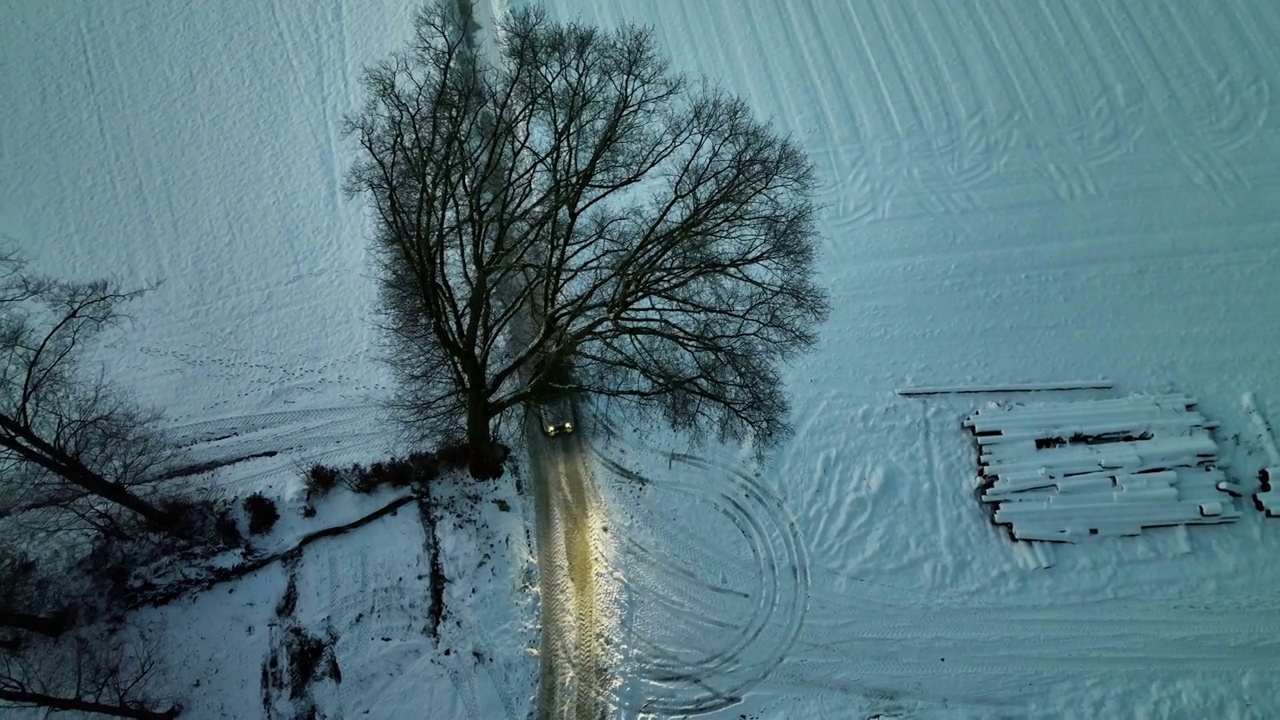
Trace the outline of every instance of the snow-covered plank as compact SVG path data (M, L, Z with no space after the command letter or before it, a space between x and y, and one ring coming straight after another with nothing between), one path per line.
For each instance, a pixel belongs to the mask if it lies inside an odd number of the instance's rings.
M1159 405L1169 407L1192 407L1199 403L1194 396L1183 393L1166 393L1164 394L1138 394L1114 398L1095 399L1052 403L1016 404L1011 405L991 403L974 411L973 415L1002 414L1033 414L1056 415L1086 412L1092 409L1127 408L1151 405Z
M1096 462L1117 457L1123 458L1134 457L1155 459L1160 458L1176 459L1199 456L1211 457L1217 455L1217 444L1206 431L1192 435L1154 436L1150 439L1096 444L1081 444L1044 448L1030 452L1006 455L1002 453L982 455L986 465L1010 469L1045 466L1059 462L1087 461L1091 460Z
M1108 493L1115 487L1113 479L1109 477L1092 477L1085 479L1076 477L1072 478L1063 478L1056 481L1054 486L1061 494L1075 494L1092 495Z
M1121 503L1112 502L1093 505L1034 507L1040 503L1003 503L995 512L996 523L1029 523L1067 527L1096 527L1098 523L1115 522L1125 522L1139 526L1154 526L1204 520L1200 512L1200 502L1167 502ZM1218 518L1226 519L1227 515L1225 510Z
M1001 434L983 438L983 447L988 448L1006 447L1018 443L1029 443L1034 447L1037 440L1043 441L1052 438L1061 439L1070 444L1073 438L1091 433L1097 435L1125 432L1131 432L1135 435L1152 434L1158 431L1169 434L1189 434L1196 430L1210 430L1219 427L1219 423L1188 414L1184 417L1159 419L1144 418L1131 420L1110 421L1093 425L1078 423L1054 427L1046 426L1042 428L1024 429L1019 427L1012 430L1006 426ZM1076 444L1086 444L1077 440Z
M995 480L996 485L1002 487L1013 487L1025 484L1034 487L1044 486L1045 482L1061 479L1096 477L1115 477L1119 475L1134 475L1151 474L1177 468L1206 468L1215 465L1212 456L1187 456L1177 457L1154 457L1145 459L1137 457L1110 457L1092 461L1084 460L1029 467L1025 465L1011 467L1007 465L984 466L981 470L983 476Z
M1162 488L1143 490L1115 491L1109 487L1099 492L1081 492L1072 494L1062 493L1048 495L1046 499L1050 506L1089 505L1101 502L1151 502L1176 501L1178 497L1178 489L1166 486ZM1011 500L1018 503L1033 500L1032 498Z
M1013 536L1020 540L1038 540L1046 542L1053 542L1078 543L1091 537L1112 536L1136 536L1141 534L1141 527L1132 524L1118 523L1105 523L1095 528L1078 527L1058 529L1041 525L1019 526L1012 529Z
M1127 420L1156 419L1174 414L1200 415L1189 410L1197 401L1195 397L1183 395L1089 401L1065 404L1029 406L995 407L977 410L966 418L963 424L979 432L998 430L1004 427L1019 427L1038 424L1082 421L1099 422Z
M1217 501L1207 501L1199 504L1199 512L1202 517L1218 517L1223 515L1223 506L1221 502Z
M1216 489L1233 497L1242 497L1244 494L1244 489L1241 485L1224 480L1216 483Z
M1112 423L1130 423L1137 424L1162 420L1184 420L1203 423L1209 421L1197 412L1186 410L1174 410L1154 405L1145 405L1105 409L1074 410L1069 412L1040 414L1008 413L974 416L968 426L973 428L975 432L1000 432L1005 434L1022 430L1046 430L1058 425L1104 425Z
M1094 525L1088 528L1088 534L1092 536L1107 537L1129 537L1141 535L1142 526L1136 524L1124 522L1116 523L1102 522Z
M1101 470L1094 468L1098 472L1084 472L1076 474L1052 473L1045 469L1041 472L1030 471L1022 473L994 475L995 480L986 491L993 495L1006 495L1044 488L1058 489L1058 482L1089 484L1099 480L1105 481L1109 484L1116 473L1115 469Z
M1182 481L1181 475L1174 471L1164 470L1156 472L1121 472L1111 469L1075 474L1067 474L1058 469L1042 468L1036 472L1024 474L1013 474L1001 473L989 489L994 490L996 494L1008 494L1026 490L1056 486L1059 482L1074 483L1082 483L1100 479L1110 480L1116 487L1144 488L1164 485L1174 485Z
M1138 474L1121 474L1114 476L1114 482L1118 488L1126 490L1139 490L1170 487L1178 485L1181 478L1176 471L1166 470L1166 471Z
M1027 473L1061 477L1067 474L1091 472L1103 469L1136 469L1142 467L1142 458L1135 454L1127 455L1114 454L1083 455L1033 456L987 463L984 468L984 474L995 475L1003 478L1024 477ZM1040 472L1041 468L1045 468L1045 472Z
M1111 381L1075 381L1032 383L1010 383L987 385L961 386L932 386L896 389L895 393L900 396L911 397L946 394L978 394L1012 392L1029 392L1068 391L1098 389L1111 389L1115 386Z
M986 503L1065 497L1077 498L1105 492L1131 499L1146 491L1162 491L1161 497L1168 497L1171 490L1178 499L1222 499L1223 493L1218 487L1222 473L1215 471L1195 474L1203 477L1184 482L1176 472L1153 473L1150 481L1143 480L1145 476L1120 476L1127 479L1121 481L1105 474L1101 474L1081 477L1091 481L1102 480L1114 480L1114 486L1099 483L1092 492L1085 488L1078 488L1073 492L1065 491L1056 483L1033 488L1008 490L994 486L984 491L980 499Z
M997 509L995 517L997 521L1022 517L1053 517L1069 520L1080 519L1084 521L1107 517L1139 518L1146 517L1167 517L1173 515L1190 517L1198 515L1197 508L1198 503L1186 503L1162 499L1149 501L1121 502L1112 499L1109 493L1100 493L1092 499L1084 498L1080 501L1063 503L1056 500L1023 502L1013 501L1004 503Z
M1098 439L1059 443L1055 442L1037 444L1003 445L998 443L980 444L988 457L1006 457L1012 459L1020 457L1050 458L1089 457L1133 450L1141 446L1148 454L1160 451L1168 452L1195 449L1199 451L1216 453L1216 446L1207 430L1194 430L1186 433L1141 433L1130 436L1115 434Z
M1013 529L1013 534L1016 539L1028 541L1057 542L1073 542L1067 530L1042 526L1018 526Z
M997 496L1056 486L1059 482L1074 483L1087 483L1099 479L1106 479L1119 485L1127 481L1139 486L1144 484L1143 478L1149 476L1153 479L1146 482L1147 486L1167 479L1168 465L1180 469L1167 484L1179 484L1189 481L1213 484L1225 478L1220 472L1199 464L1182 466L1162 459L1145 463L1140 462L1130 468L1089 468L1083 472L1077 471L1075 465L1064 468L1043 468L1013 473L1001 472L997 474L988 469L985 476L991 482L986 491ZM1208 475L1214 471L1218 475Z
M1019 526L1010 528L1011 534L1016 540L1065 543L1079 543L1095 537L1110 536L1141 536L1143 528L1134 525L1118 524L1105 524L1098 528L1069 528L1059 529L1042 526ZM1220 521L1213 518L1203 518L1196 521L1189 521L1162 527L1178 526L1227 524L1232 521Z
M1045 500L1059 495L1056 489L1050 486L1045 488L1039 488L1020 491L1015 494L991 494L984 492L979 498L982 503L997 503L1017 501L1032 501Z

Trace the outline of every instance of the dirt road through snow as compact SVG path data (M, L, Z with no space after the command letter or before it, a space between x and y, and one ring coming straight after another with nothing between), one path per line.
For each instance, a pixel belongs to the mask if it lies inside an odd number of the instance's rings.
M542 618L540 675L537 704L540 719L595 720L604 716L605 687L610 679L602 644L606 628L605 615L602 611L598 573L603 557L601 504L580 438L572 435L553 439L544 438L535 426L530 428L534 472L539 576Z

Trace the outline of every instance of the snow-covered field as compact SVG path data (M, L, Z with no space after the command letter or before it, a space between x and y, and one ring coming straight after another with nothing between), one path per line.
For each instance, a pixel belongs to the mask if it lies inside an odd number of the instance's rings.
M1273 717L1280 714L1279 520L1266 520L1244 500L1240 522L1029 550L991 526L975 495L976 449L960 421L990 400L1036 400L1028 395L896 397L899 387L1111 379L1116 390L1051 394L1054 401L1176 391L1197 397L1234 479L1250 488L1268 453L1242 399L1249 392L1274 426L1280 420L1280 131L1280 6L1269 0L1169 3L1152 0L847 0L553 0L556 18L650 23L679 68L720 79L807 147L823 176L824 275L835 307L819 348L791 371L797 436L760 468L735 449L690 449L621 427L590 426L604 494L612 501L622 667L615 698L623 715L707 710L715 717ZM403 44L413 6L403 2L102 3L7 1L0 11L0 227L47 272L167 281L133 310L140 326L102 355L144 399L165 407L175 423L260 427L228 454L278 448L280 464L246 463L217 476L231 488L298 492L290 462L371 460L387 451L374 408L387 380L375 363L361 208L339 192L352 148L339 137L338 118L359 103L358 69ZM343 684L328 708L398 717L430 700L455 717L524 716L533 662L515 663L526 628L486 636L478 629L532 620L519 577L529 558L518 507L493 522L515 548L482 600L454 604L468 621L454 632L525 672L479 671L469 650L429 661L425 644L350 642L353 667L399 676ZM252 589L168 610L189 664L174 686L197 717L254 716L271 612L287 582L280 568ZM422 545L404 513L323 549L300 565L298 613L316 633L385 600L410 619L422 600L409 548ZM454 534L454 558L482 557L477 535Z

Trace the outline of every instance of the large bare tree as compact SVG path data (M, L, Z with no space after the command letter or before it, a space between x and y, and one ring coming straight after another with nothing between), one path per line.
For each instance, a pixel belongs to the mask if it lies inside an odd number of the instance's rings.
M743 99L672 71L649 30L629 25L615 30L553 22L539 9L517 9L499 25L494 58L474 49L451 1L423 8L408 48L366 72L368 103L346 122L362 151L349 176L348 192L367 195L375 214L374 246L391 364L400 381L399 410L426 435L465 432L475 454L490 444L490 422L504 412L551 396L589 394L626 400L696 437L712 429L722 440L750 436L758 449L767 448L787 431L788 403L781 384L779 365L816 342L815 329L828 312L826 293L815 282L814 171L799 146L753 115ZM482 452L472 474L486 474Z

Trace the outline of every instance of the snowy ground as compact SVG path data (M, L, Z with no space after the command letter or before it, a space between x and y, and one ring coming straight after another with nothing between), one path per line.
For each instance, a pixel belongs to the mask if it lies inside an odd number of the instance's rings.
M835 308L818 350L791 371L798 434L762 468L730 450L688 449L618 429L589 428L613 510L623 671L615 696L623 715L705 709L717 717L1272 717L1280 715L1278 616L1280 525L1248 507L1240 523L1099 540L1035 555L990 526L974 495L975 450L960 421L993 396L895 397L895 387L1110 378L1117 389L1073 394L1084 400L1145 391L1194 394L1237 481L1247 486L1268 457L1241 400L1248 391L1274 425L1280 415L1280 206L1280 115L1274 112L1280 65L1280 8L1268 0L1222 2L958 0L807 2L553 0L556 17L651 23L678 66L722 80L809 149L824 179L824 265ZM357 69L403 43L412 4L275 2L260 4L7 2L0 11L0 234L14 237L44 271L167 281L135 310L141 327L103 357L178 422L259 425L298 455L371 459L384 451L372 407L387 383L375 364L361 210L338 191L352 149L338 137L338 116L358 103ZM248 590L169 611L189 665L178 689L209 714L257 712L260 667L286 576L274 569ZM385 601L408 619L421 606L390 574L413 568L414 527L404 511L384 527L322 548L300 568L299 621L316 632ZM374 708L385 716L436 700L460 717L524 716L518 678L429 655L424 644L352 642L352 666L401 673L332 708ZM531 608L515 604L526 546L463 630L528 620ZM243 467L225 481L289 493L290 471ZM479 541L460 534L453 552L465 564ZM331 449L355 425L361 447ZM209 631L208 616L244 634Z
M0 165L0 234L15 241L37 270L80 279L108 273L133 284L163 278L164 286L129 308L138 323L100 353L122 383L165 411L198 462L274 451L280 454L225 467L208 478L220 493L236 497L259 489L283 500L281 527L261 544L275 550L318 528L350 521L393 498L358 498L340 492L320 503L318 517L303 519L300 469L314 462L341 465L383 459L396 450L377 407L387 385L368 318L373 295L364 264L365 228L360 205L343 199L339 182L352 157L338 135L341 114L358 106L358 70L404 44L414 6L400 2L230 4L0 2ZM137 618L139 625L159 630L169 653L166 694L185 705L192 718L233 718L290 717L306 703L263 684L264 664L280 655L291 627L326 640L332 631L342 683L316 686L312 698L324 717L526 717L531 713L536 671L536 592L531 542L532 504L510 475L499 483L477 488L462 480L441 524L448 608L439 643L425 636L428 583L424 534L413 504L349 535L312 545L294 571L299 592L294 612L278 616L289 573L278 565L238 582Z
M1180 389L1199 398L1235 478L1247 486L1267 458L1241 404L1251 390L1273 415L1279 411L1280 216L1274 203L1280 156L1272 84L1279 68L1280 15L1270 2L1230 2L1202 8L1146 2L688 3L650 1L598 3L554 3L558 17L651 23L683 68L721 78L808 147L826 177L826 265L836 308L820 349L792 372L798 435L767 467L728 471L721 452L691 450L704 464L597 438L601 454L652 479L646 486L617 475L616 510L624 521L618 570L632 592L634 658L626 691L669 709L726 706L716 717L848 717L850 713L954 716L1272 716L1279 712L1276 594L1280 528L1250 509L1236 526L1152 531L1145 537L1089 543L1038 556L1016 547L987 522L973 495L977 453L959 421L987 401L1025 396L898 398L895 387L1111 378L1116 392L1085 391L1054 400Z
M438 640L430 637L427 537L415 502L346 535L308 545L298 562L272 565L249 577L137 616L141 627L155 627L166 641L169 690L194 718L298 717L313 704L321 717L416 717L425 709L439 717L527 717L531 713L535 678L536 614L535 569L531 552L532 502L524 469L515 468L501 481L477 485L462 473L444 476L432 492L441 507L438 527L445 578L445 615ZM281 455L228 466L206 478L219 494L242 497L254 488L282 500L278 528L264 538L250 538L255 549L265 554L291 548L305 533L354 521L404 494L383 492L371 497L355 495L341 487L315 502L316 517L304 518L305 495L297 468L318 461L338 467L385 458L387 454L370 454L384 428L359 408L260 416L184 426L177 433L195 443L190 450L199 461L276 447ZM288 646L295 630L332 643L341 682L318 682L296 698L288 679ZM274 662L282 667L283 681L268 678ZM289 579L297 586L296 600L287 601Z

